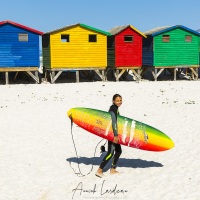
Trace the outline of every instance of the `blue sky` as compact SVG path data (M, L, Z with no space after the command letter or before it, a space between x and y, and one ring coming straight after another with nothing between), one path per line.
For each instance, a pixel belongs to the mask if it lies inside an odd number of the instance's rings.
M38 30L44 32L50 31L68 25L76 23L83 23L106 31L116 26L130 24L143 32L156 27L172 25L182 25L195 30L200 29L200 0L191 0L187 1L183 0L168 0L164 1L160 0L116 0L53 0L48 1L44 0L39 1L35 0L9 0L5 1L1 0L0 21L6 20L10 20L24 25Z

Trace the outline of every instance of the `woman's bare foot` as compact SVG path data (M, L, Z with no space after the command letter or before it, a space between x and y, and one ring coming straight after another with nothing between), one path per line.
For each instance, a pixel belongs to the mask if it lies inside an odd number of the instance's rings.
M100 167L95 174L96 176L100 178L104 177L103 171Z
M112 175L117 174L119 174L118 170L117 172L115 168L111 168L110 171L111 176Z

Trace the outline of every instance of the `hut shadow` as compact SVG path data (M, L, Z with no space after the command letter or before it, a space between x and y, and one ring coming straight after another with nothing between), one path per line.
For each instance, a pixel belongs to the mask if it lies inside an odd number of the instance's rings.
M144 168L159 167L163 167L163 165L162 164L157 162L144 160L140 159L135 159L119 158L118 165L118 167L135 168ZM69 162L70 163L75 163L79 164L92 165L99 166L104 156L100 156L102 157L89 157L91 158L85 157L79 157L77 160L77 157L72 157L65 160ZM106 171L110 168L111 164L111 159L108 164L106 166L104 170Z

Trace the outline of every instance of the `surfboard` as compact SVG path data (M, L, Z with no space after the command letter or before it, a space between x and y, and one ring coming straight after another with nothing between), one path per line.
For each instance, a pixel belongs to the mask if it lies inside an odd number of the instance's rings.
M149 151L156 151L156 152L168 150L175 146L173 141L166 134L159 130L151 126L133 119L123 116L119 115L117 120L118 128L118 133L119 141L118 143L126 146ZM71 108L67 113L68 117L76 124L80 127L91 133L111 141L113 141L114 137L112 126L111 113L95 109L80 107L75 108Z

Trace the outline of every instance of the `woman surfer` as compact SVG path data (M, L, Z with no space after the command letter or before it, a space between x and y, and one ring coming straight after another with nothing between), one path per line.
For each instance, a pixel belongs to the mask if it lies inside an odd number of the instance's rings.
M114 136L114 140L112 141L108 141L108 151L104 158L103 159L95 175L101 178L104 176L103 171L104 168L111 158L113 158L112 161L111 169L110 170L110 174L115 174L119 173L116 169L118 160L122 152L120 143L119 145L118 142L118 136L117 121L117 117L119 114L118 108L120 107L122 103L122 99L121 95L117 94L115 94L112 99L113 103L110 107L109 111L111 115L112 121L112 127Z

